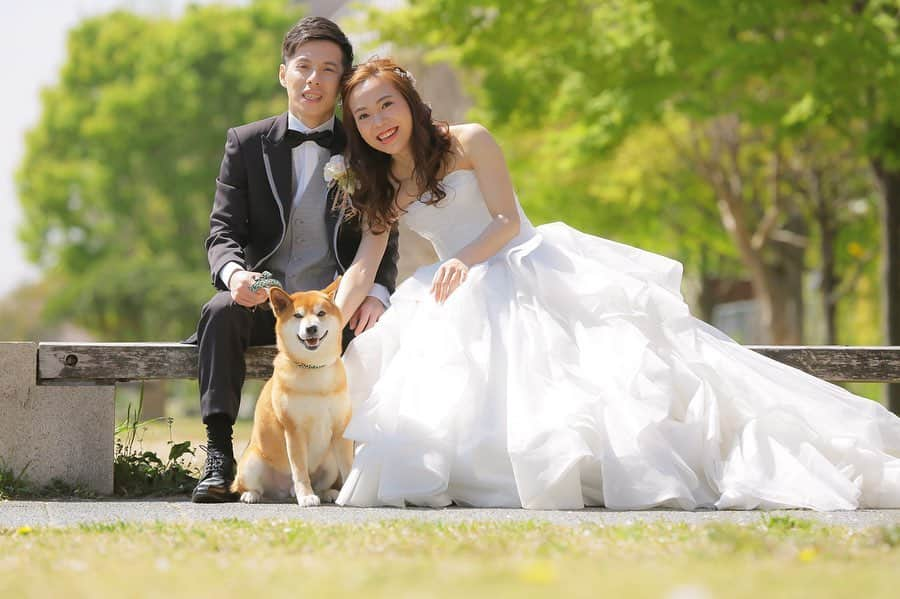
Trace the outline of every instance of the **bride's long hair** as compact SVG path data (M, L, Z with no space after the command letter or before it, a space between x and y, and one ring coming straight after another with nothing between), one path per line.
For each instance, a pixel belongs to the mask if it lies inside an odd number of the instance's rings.
M447 196L439 180L451 160L451 139L448 123L433 120L431 108L423 102L409 73L389 58L373 58L356 66L342 86L341 95L346 112L343 122L347 137L346 157L348 166L359 181L359 187L353 194L353 208L360 213L367 224L373 231L379 233L391 228L400 216L400 209L395 203L395 194L399 183L390 172L391 155L372 148L363 139L349 110L348 99L355 88L373 77L379 77L391 83L403 97L411 110L412 122L410 148L414 161L413 177L418 189L431 194L426 203L436 203Z

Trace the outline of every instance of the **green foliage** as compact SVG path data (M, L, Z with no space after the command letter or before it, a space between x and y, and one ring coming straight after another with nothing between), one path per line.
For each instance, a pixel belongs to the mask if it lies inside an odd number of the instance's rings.
M281 2L255 2L246 7L194 6L178 19L143 17L119 11L84 21L69 34L67 59L58 84L43 91L41 120L27 136L26 155L18 173L18 191L25 217L19 233L30 259L42 266L55 288L47 308L47 317L72 320L104 338L157 340L183 337L194 327L199 308L212 292L203 245L226 128L284 110L284 93L276 80L282 36L299 15Z
M21 469L18 474L4 463L0 460L0 500L4 500L19 496L29 487L24 477L27 466Z
M889 99L900 86L900 43L897 0L874 0L850 3L787 3L776 0L682 0L633 0L625 2L590 0L414 0L409 9L391 13L373 12L373 24L389 39L405 45L433 48L433 57L450 58L470 73L481 117L496 126L515 119L529 127L561 123L579 132L580 143L566 148L593 154L595 150L615 146L633 126L660 116L665 105L696 118L734 111L751 124L781 123L787 130L839 117L864 118L874 122L900 122L900 107Z
M115 429L116 443L114 465L114 494L123 496L172 495L190 492L197 482L190 469L189 465L182 462L185 456L194 456L190 441L174 443L171 438L172 418L156 418L144 421L140 419L143 401L143 388L142 386L137 408L132 412L130 403L125 418ZM169 426L169 441L170 449L168 457L165 462L154 452L135 449L134 445L139 439L139 432L146 430L147 425L158 421L166 421Z
M28 479L26 475L29 465L27 465L17 473L0 459L0 501L12 499L30 499L64 497L85 498L94 498L96 494L77 485L71 485L55 478L45 485L37 485Z
M152 451L141 451L127 452L117 442L114 466L114 491L116 495L130 497L175 495L189 493L199 481L185 465L178 461L185 454L193 455L193 451L190 447L190 440L172 445L168 459L164 462Z

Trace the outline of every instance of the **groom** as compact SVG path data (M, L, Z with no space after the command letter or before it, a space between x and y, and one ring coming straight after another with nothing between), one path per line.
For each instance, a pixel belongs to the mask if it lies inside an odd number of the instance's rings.
M197 333L202 420L207 427L208 451L203 474L192 495L193 502L214 503L234 500L229 488L234 476L232 427L237 415L245 373L244 354L249 345L274 344L274 314L262 304L268 300L265 291L252 291L250 287L264 269L272 272L288 292L323 288L351 264L360 241L359 223L344 222L343 215L332 210L332 198L322 174L329 157L342 152L346 139L341 124L334 115L342 79L351 68L354 53L346 36L336 24L321 17L305 17L285 35L278 79L287 92L288 112L228 130L206 242L212 280L219 292L203 307ZM368 298L351 317L345 339L372 326L383 314L395 285L397 273L397 232L393 231Z

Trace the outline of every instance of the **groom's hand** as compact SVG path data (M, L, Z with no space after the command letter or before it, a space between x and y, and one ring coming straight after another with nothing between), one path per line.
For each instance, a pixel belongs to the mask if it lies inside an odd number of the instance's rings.
M228 282L229 287L233 301L241 305L249 308L261 304L269 298L264 290L252 291L250 287L254 281L261 277L260 273L242 270L238 270L233 273Z
M373 327L386 310L384 305L378 298L368 295L347 323L353 331L356 336Z

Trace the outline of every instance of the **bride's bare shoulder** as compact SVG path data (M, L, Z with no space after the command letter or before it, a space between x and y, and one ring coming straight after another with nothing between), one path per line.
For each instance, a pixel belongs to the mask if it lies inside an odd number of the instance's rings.
M449 126L450 132L455 142L461 144L464 148L472 142L477 142L486 138L493 138L488 129L479 123L463 123Z
M477 123L464 123L462 124L451 125L449 129L451 138L452 150L455 160L455 168L462 168L471 169L475 167L472 160L472 150L486 143L493 143L493 137L486 127Z

